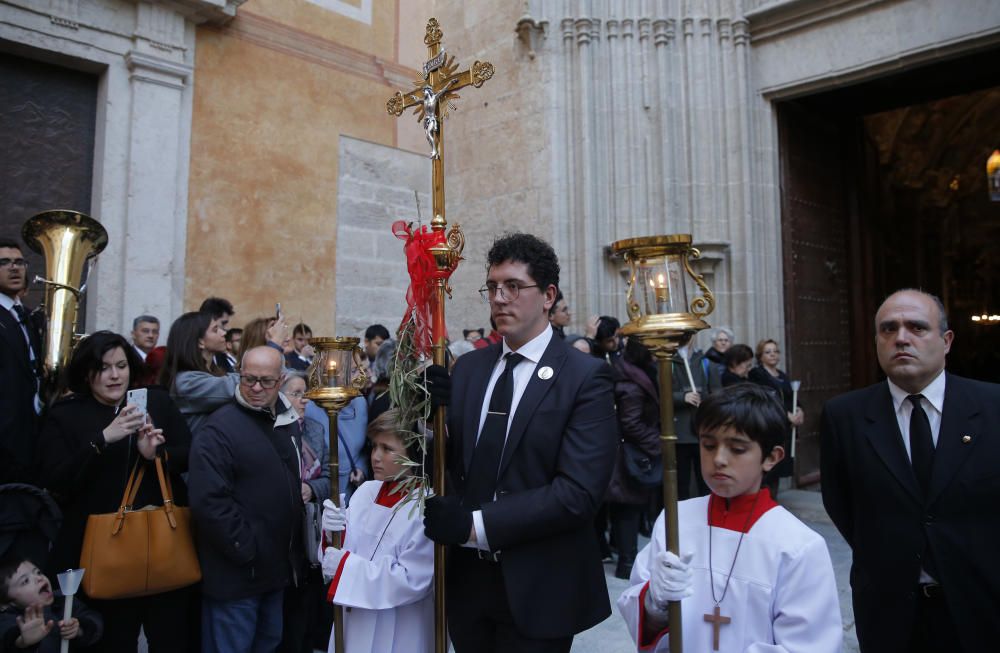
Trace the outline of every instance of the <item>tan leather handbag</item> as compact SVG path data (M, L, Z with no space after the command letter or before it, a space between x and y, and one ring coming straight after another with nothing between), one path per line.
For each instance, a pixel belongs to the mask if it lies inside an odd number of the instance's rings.
M120 507L116 513L89 515L81 552L80 567L86 570L81 587L88 597L98 599L119 599L157 594L191 585L202 579L194 544L189 508L175 506L169 477L164 472L162 459L157 455L155 463L164 505L133 509L132 505L142 481L145 469L140 458L130 475Z

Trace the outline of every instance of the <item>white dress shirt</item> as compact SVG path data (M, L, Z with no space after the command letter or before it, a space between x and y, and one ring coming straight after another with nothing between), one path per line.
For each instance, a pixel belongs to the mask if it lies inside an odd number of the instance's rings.
M540 360L551 340L553 333L551 326L547 324L543 332L515 351L526 358L512 370L513 384L511 408L508 419L507 434L527 385L535 371ZM476 440L477 443L486 419L493 390L506 366L506 355L514 351L509 346L506 340L503 340L501 354L494 367L484 395ZM481 509L472 513L477 542L469 545L487 551L491 550L487 540Z
M933 443L937 445L942 417L945 388L945 374L943 369L939 375L917 394L924 395L920 402L926 414L930 425ZM910 394L888 379L888 384L896 417L902 437L903 444L908 458L912 461L909 432L910 422L913 406L906 398Z

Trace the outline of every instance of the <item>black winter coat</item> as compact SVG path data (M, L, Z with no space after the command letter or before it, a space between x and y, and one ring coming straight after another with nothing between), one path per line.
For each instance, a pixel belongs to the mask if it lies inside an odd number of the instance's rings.
M91 443L103 443L102 431L116 418L116 408L102 404L89 395L71 395L55 403L49 411L43 424L38 451L38 482L53 495L63 512L63 524L51 552L47 569L53 573L78 567L86 523L90 514L113 513L119 508L129 475L140 455L136 448L136 435L96 448ZM167 393L160 388L149 387L147 409L153 424L164 432L167 469L170 474L176 505L188 506L187 488L180 474L187 471L191 435L186 423ZM147 467L134 506L164 505L154 463L141 459Z
M203 576L202 589L204 594L217 600L236 600L280 589L295 579L303 557L301 535L303 507L298 457L292 439L299 426L294 419L280 427L270 414L245 407L233 401L215 411L201 427L192 449L189 482L193 515L196 527L196 543ZM289 409L279 401L279 409L283 414Z
M660 441L659 397L657 389L648 375L638 367L619 357L612 366L619 427L622 442L634 444L646 454L657 457L661 455ZM654 488L644 488L632 479L624 464L624 447L619 447L616 461L608 491L607 500L614 503L635 504L646 504Z

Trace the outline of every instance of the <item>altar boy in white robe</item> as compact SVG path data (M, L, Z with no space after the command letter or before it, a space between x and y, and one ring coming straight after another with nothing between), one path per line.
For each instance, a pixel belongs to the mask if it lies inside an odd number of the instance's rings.
M712 494L678 503L680 557L665 550L664 513L658 517L651 542L638 554L630 579L631 585L616 602L640 651L669 651L668 623L669 601L680 601L684 650L697 652L722 651L733 653L840 653L842 642L842 623L833 567L824 539L774 501L766 487L760 487L765 474L784 458L783 441L787 418L782 406L766 389L750 384L739 384L705 397L694 417L693 428L699 439L701 469Z
M329 531L345 531L342 549L326 548L321 559L324 576L331 580L327 600L344 607L344 640L347 653L409 653L431 651L434 643L433 620L433 543L424 534L422 512L412 503L401 504L405 494L395 491L406 471L400 460L407 454L399 429L397 410L388 410L369 425L367 435L372 444L371 465L375 480L366 482L356 490L347 509L336 508L330 501L324 502L323 529ZM332 632L328 652L334 653L335 646Z

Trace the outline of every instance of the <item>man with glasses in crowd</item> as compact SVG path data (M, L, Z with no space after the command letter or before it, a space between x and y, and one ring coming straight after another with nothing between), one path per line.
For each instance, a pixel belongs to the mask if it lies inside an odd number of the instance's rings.
M196 526L196 543L203 576L202 649L204 653L240 651L275 650L281 641L283 589L287 584L300 582L293 570L300 569L304 552L300 533L303 509L299 463L292 437L298 432L297 413L279 391L284 376L282 352L263 345L246 351L242 361L240 381L233 400L213 413L203 425L191 449L189 483L192 511Z
M559 264L551 246L533 235L515 233L497 239L487 255L487 281L481 292L503 341L461 356L455 365L448 408L448 495L427 500L424 531L433 541L450 546L447 581L447 609L451 639L457 653L497 650L569 652L574 634L596 625L610 614L606 581L592 526L594 515L610 480L618 439L610 368L595 358L579 355L554 334L547 315L558 294Z
M0 242L0 389L0 484L14 482L30 482L38 415L41 410L41 402L38 394L42 359L42 338L29 316L29 312L19 299L27 285L27 265L18 242L3 238Z

